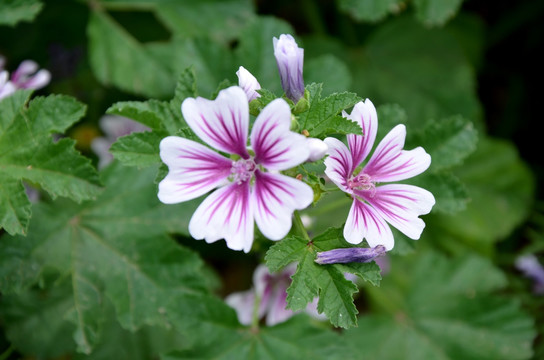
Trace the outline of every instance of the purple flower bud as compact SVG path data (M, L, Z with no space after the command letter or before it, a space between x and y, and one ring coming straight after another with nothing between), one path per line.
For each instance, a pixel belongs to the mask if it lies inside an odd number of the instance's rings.
M346 263L357 262L364 263L369 262L376 258L385 254L386 250L385 246L379 245L373 248L342 248L330 250L331 251L318 252L315 262L319 264L325 264Z
M278 39L274 37L273 39L274 51L280 75L283 90L285 91L286 96L294 102L298 102L304 95L303 64L304 50L298 46L294 39L291 35L282 34Z

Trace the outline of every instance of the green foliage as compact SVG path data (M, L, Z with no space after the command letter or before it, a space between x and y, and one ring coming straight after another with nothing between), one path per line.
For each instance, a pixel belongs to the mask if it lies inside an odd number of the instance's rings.
M2 181L0 187L0 226L12 234L25 234L27 229L31 213L30 205L21 182L22 179L38 184L53 197L60 196L69 197L79 202L96 196L100 189L100 182L96 173L89 160L81 156L74 148L74 140L64 138L54 143L52 134L61 133L84 115L85 106L68 96L52 96L35 98L27 105L30 95L30 91L20 91L0 101L0 177Z
M401 0L338 0L339 9L344 12L357 21L361 21L376 22L384 19L390 13L400 10Z
M321 100L322 84L313 83L305 88L309 93L309 110L299 115L299 120L300 128L308 130L311 137L322 138L331 133L342 134L354 133L355 134L362 134L360 126L355 122L341 116L342 110L351 107L361 100L356 94L347 92L339 93L335 93Z
M3 0L0 4L0 25L5 25L14 26L18 23L22 21L32 21L37 15L41 10L43 6L42 2L38 0Z
M454 17L459 10L463 0L414 0L414 5L416 9L416 18L427 26L440 26L445 24L449 20Z
M287 298L288 308L294 311L304 309L315 297L319 295L318 311L325 314L330 320L333 325L346 328L357 326L357 310L353 302L353 294L358 291L357 286L351 281L346 279L344 273L348 272L352 273L374 285L378 285L381 278L379 267L374 263L341 265L337 264L331 265L319 265L314 262L317 252L330 250L342 247L351 247L343 240L342 229L332 228L311 240L294 236L290 236L270 248L266 256L266 264L272 272L278 271L292 262L298 262L297 269L292 277L293 281L287 291Z
M395 268L380 289L367 288L376 307L387 309L387 314L374 313L361 319L358 328L347 332L346 336L357 349L365 349L365 359L479 359L529 359L531 355L531 343L535 334L532 320L520 308L519 302L496 294L497 290L504 288L506 281L504 275L487 260L473 256L451 260L432 253L414 255L406 261L395 257Z
M459 114L475 123L476 128L480 128L481 110L476 94L474 70L454 37L445 29L426 29L409 18L402 17L383 24L371 34L362 49L354 49L351 54L350 68L354 77L353 90L364 97L369 96L375 104L388 103L397 103L406 110L410 125L420 128L433 119L439 119Z
M297 358L312 359L347 359L356 358L357 353L348 347L341 336L331 330L310 325L304 316L300 315L288 321L273 327L264 328L254 331L248 329L233 331L227 336L210 346L198 346L186 351L172 353L161 357L162 360L197 359L201 360L208 359L226 360L245 359L265 360Z
M126 329L135 331L146 325L167 326L169 313L193 307L200 303L212 303L216 300L207 295L207 286L211 281L202 270L203 263L193 252L177 245L163 234L170 232L186 233L188 215L194 211L194 203L166 207L158 202L153 177L157 170L152 168L142 171L113 164L106 171L104 178L107 188L96 201L79 204L59 200L51 204L38 204L35 209L36 221L31 224L27 238L3 237L0 242L0 289L5 295L23 293L33 285L46 283L54 275L60 280L69 278L72 292L67 295L70 306L64 317L75 324L74 337L79 352L90 353L99 341L104 317L104 297L113 303L119 323Z

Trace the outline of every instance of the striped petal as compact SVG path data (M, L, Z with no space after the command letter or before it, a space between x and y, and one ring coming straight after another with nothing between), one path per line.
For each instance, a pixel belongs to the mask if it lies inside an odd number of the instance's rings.
M349 243L356 244L361 243L364 237L371 248L382 244L388 251L392 249L394 245L394 240L392 232L389 226L378 212L370 206L359 200L355 199L350 210L344 229L344 237Z
M233 250L244 250L246 253L250 251L254 236L253 232L254 228L253 211L252 204L250 200L250 192L248 182L242 182L241 184L233 183L218 189L207 197L200 205L195 212L192 217L189 224L189 231L192 237L198 240L203 239L207 242L211 243L224 238L228 247Z
M272 240L279 240L286 236L292 225L292 214L294 210L303 209L310 205L313 200L313 191L308 185L301 181L279 174L265 173L256 170L254 188L251 197L251 201L254 205L256 223L263 235Z
M302 135L290 131L291 117L290 109L286 101L282 99L276 99L267 105L258 116L253 126L251 134L251 142L252 148L255 153L255 162L271 170L285 170L301 164L308 159L310 153L306 143L306 138Z
M335 138L326 138L324 141L328 147L328 152L329 156L325 159L324 163L326 167L325 174L341 189L346 192L351 193L352 191L348 189L347 182L352 173L352 157L351 153L344 143Z
M353 166L354 168L360 165L370 152L375 141L378 125L377 112L372 102L368 99L364 102L360 102L355 105L350 115L343 114L346 118L356 122L361 126L363 135L357 135L351 134L347 135L348 144L353 157Z
M252 321L253 316L253 312L255 301L255 292L252 290L241 292L236 292L229 295L225 298L225 302L232 308L236 311L239 322L243 325L250 325ZM259 317L262 317L262 314L259 314Z
M210 100L199 97L197 98L186 98L182 104L181 108L184 119L198 137L211 146L221 151L232 154L237 154L246 159L250 156L247 151L247 140L249 121L249 110L247 97L243 89L237 86L233 86L221 91L215 100Z
M406 129L404 125L396 125L384 138L377 147L371 158L364 168L363 172L367 174L376 182L388 182L404 180L415 176L425 171L429 166L431 162L431 156L427 154L423 148L419 147L409 151L403 150L406 134Z
M230 173L232 165L232 161L222 156L210 149L194 141L179 137L174 136L170 136L163 139L160 144L160 156L162 160L169 168L169 173L159 184L159 190L158 197L161 202L169 204L182 202L196 198L223 184Z
M426 214L430 212L435 202L434 196L428 191L422 188L416 186L403 184L391 184L377 187L374 196L366 199L373 207L380 216L384 218L387 222L412 239L419 239L419 238L426 224L417 216Z

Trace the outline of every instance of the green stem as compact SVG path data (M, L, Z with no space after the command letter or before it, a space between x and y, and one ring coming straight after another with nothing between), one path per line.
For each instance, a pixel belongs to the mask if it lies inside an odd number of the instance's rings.
M14 349L13 345L9 345L11 346L5 351L1 354L0 355L0 360L6 360L11 355L14 350Z
M252 332L256 333L258 331L259 327L259 310L261 298L256 293L255 295L255 300L254 300L252 317L251 328Z
M311 240L302 222L300 215L298 211L294 211L294 219L292 228L291 232L295 235L299 236L309 241Z

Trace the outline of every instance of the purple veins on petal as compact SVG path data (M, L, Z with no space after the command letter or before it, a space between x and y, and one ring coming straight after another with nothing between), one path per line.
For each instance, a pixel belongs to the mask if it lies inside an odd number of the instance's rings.
M293 178L280 174L264 173L260 171L256 171L255 176L255 182L252 194L252 201L254 208L254 212L255 220L261 232L268 238L272 240L279 240L286 236L292 224L291 218L294 210L298 210L303 209L310 205L313 200L313 191L307 184Z
M351 263L353 262L366 263L371 261L385 254L387 249L382 245L377 245L376 247L370 248L340 248L322 252L318 252L315 262L319 264Z
M191 129L206 143L218 150L231 154L236 154L244 158L248 158L247 145L247 138L249 123L249 109L246 95L240 87L234 86L220 91L215 101L202 98L188 98L184 100L181 107L184 118Z
M205 146L188 139L172 136L162 139L160 146L160 155L162 160L169 168L169 173L159 184L159 191L158 196L160 201L164 203L171 204L190 200L198 197L223 184L231 173L232 165L232 161L218 154Z
M307 160L310 154L305 142L304 136L290 131L291 115L290 109L287 103L281 99L276 99L267 105L261 112L254 123L250 138L252 148L255 153L255 161L269 170L286 170L302 163Z
M282 87L287 97L296 103L304 96L303 64L304 50L298 47L297 43L291 35L283 34L278 38L273 38L274 53L278 67Z
M239 80L239 86L243 89L246 94L249 102L261 96L257 91L262 88L256 78L246 69L241 65L236 73Z
M250 199L250 191L248 182L239 183L233 183L220 188L213 192L202 202L193 215L189 224L189 231L192 237L196 239L204 239L206 242L211 243L224 238L229 248L233 250L242 250L247 253L251 248L253 240L254 219L253 218L253 205Z

